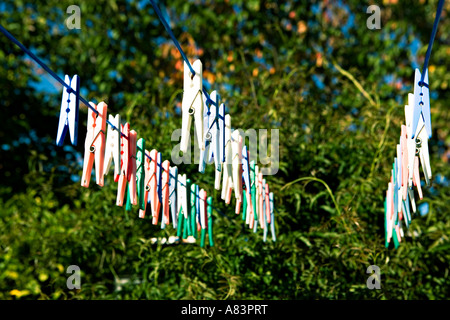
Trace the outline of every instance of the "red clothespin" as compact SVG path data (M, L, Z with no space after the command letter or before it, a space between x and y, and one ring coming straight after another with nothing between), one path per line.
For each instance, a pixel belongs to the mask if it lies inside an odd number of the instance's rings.
M87 133L85 143L85 152L83 169L83 173L81 181L81 186L88 188L90 181L93 163L95 158L96 183L100 186L104 186L104 170L103 170L105 150L105 136L106 130L107 106L104 102L100 102L97 107L94 103L90 102L90 105L98 112L98 116L93 110L88 110Z
M152 220L152 224L156 225L158 223L159 217L159 212L160 204L158 195L157 184L157 163L158 151L154 148L150 153L151 160L150 167L150 198L152 214L153 219Z
M135 130L131 130L129 136L129 148L130 152L129 157L129 168L128 172L129 176L128 178L129 188L129 195L132 205L138 205L137 196L137 185L136 174L137 168L136 164L137 142L137 133Z
M170 162L166 159L162 164L163 169L162 176L162 205L163 219L165 219L165 225L169 225L169 218L170 214L169 205L169 178Z
M148 197L150 189L150 181L151 177L150 170L150 162L151 164L150 156L150 152L147 150L145 150L144 165L144 170L145 174L144 179L144 190L145 188L144 197L144 210L140 209L139 211L139 215L140 219L145 217L146 208L148 201Z
M116 203L117 206L123 206L123 201L126 189L126 185L129 177L129 156L130 158L129 142L128 138L130 133L130 127L129 123L124 124L126 125L121 125L121 131L123 134L121 137L121 147L120 151L121 155L120 158L121 162L121 166L119 178L118 183L118 189Z

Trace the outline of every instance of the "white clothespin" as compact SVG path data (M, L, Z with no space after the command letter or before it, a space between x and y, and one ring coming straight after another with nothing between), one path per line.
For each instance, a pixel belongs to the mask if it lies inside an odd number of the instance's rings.
M225 162L225 147L227 142L226 139L226 134L225 125L226 127L225 118L225 106L222 102L218 108L218 117L217 115L219 127L220 147L220 162ZM231 130L231 125L230 128Z
M228 113L225 117L225 160L222 165L223 169L223 174L222 189L221 198L229 205L231 198L231 191L233 182L232 179L232 152L231 129L231 118Z
M215 90L210 93L210 99L217 105L211 105L210 108L211 115L210 116L210 123L209 127L210 137L210 143L207 161L208 164L215 163L216 169L219 168L219 172L220 170L221 162L219 156L215 156L216 153L220 155L220 147L219 140L220 142L219 132L218 119L217 121L218 106L220 102L220 96Z
M65 75L65 83L70 86L71 90L64 87L61 105L59 121L56 140L56 144L59 146L62 146L68 129L69 131L70 137L72 145L77 146L78 126L79 100L79 91L80 81L78 76L75 74L71 80L68 75Z
M206 201L206 197L207 195L205 190L203 189L201 189L199 193L199 207L200 220L200 224L202 229L207 229L207 218Z
M108 124L106 140L106 147L104 163L104 175L108 174L111 164L114 158L115 171L114 169L114 181L117 182L119 178L121 162L120 161L121 131L120 133L121 123L120 115L118 114L114 117L111 115L108 116L110 123L117 129L115 129L109 124Z
M407 129L407 138L408 160L408 186L412 189L414 164L416 151L416 144L415 139L412 139L412 121L413 117L414 99L414 94L410 93L408 95L408 103L405 107L405 121Z
M412 126L412 134L411 138L415 138L418 126L420 129L419 118L422 118L425 126L428 138L432 138L431 119L430 108L429 91L428 84L429 86L428 75L428 69L425 70L425 74L424 81L426 83L419 84L421 78L421 74L418 68L415 69L414 90L414 104Z
M204 173L205 167L207 162L212 164L213 159L211 150L213 150L213 132L217 129L214 124L216 110L215 106L208 104L208 100L203 92L204 111L203 124L203 130L204 138L203 136L204 146L204 150L200 150L199 172ZM210 96L213 96L212 92Z
M428 144L428 137L426 131L422 129L424 129L423 120L419 118L419 132L416 139L416 145L418 150L420 162L422 167L426 183L429 187L432 176L430 162Z
M176 166L174 167L170 167L169 172L170 176L169 183L169 203L171 212L173 227L175 230L177 227L177 221L178 215L177 208L178 210L177 201L177 194L178 174L178 170Z
M272 192L270 192L269 195L270 208L271 220L270 222L272 239L274 242L276 241L275 228L274 209L274 196Z
M189 213L187 212L188 210L188 194L186 178L186 174L182 174L181 176L179 173L178 177L177 196L178 214L184 214L184 218L187 219Z
M192 74L186 62L184 62L184 83L182 105L182 130L180 150L186 153L190 137L190 131L192 120L192 116L194 116L195 122L195 127L197 132L197 136L200 150L203 150L204 146L203 139L203 104L202 81L202 64L200 60L196 60L191 67L195 70L195 75Z

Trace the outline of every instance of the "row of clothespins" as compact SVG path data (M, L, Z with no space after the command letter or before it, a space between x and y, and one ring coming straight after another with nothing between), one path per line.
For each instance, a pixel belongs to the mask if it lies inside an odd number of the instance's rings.
M399 144L397 144L397 156L394 160L390 181L386 192L385 205L385 247L388 248L392 238L394 244L394 248L398 248L401 238L404 237L403 226L403 222L408 229L412 219L411 208L414 214L416 209L413 184L416 188L420 199L423 200L419 169L419 161L422 167L425 180L427 185L430 185L430 181L432 177L428 146L428 139L432 137L430 107L428 81L428 71L426 69L423 84L421 81L421 72L416 68L414 83L414 93L408 93L408 103L405 107L405 121L406 125L401 125L401 134Z
M89 186L94 160L95 160L96 183L100 186L104 186L104 175L108 173L113 160L115 167L114 179L118 184L116 205L123 206L127 188L126 209L131 211L132 205L139 205L139 216L144 219L147 205L150 202L153 224L157 225L162 208L161 228L169 224L171 215L173 226L179 235L196 237L196 227L204 233L210 226L210 246L212 242L212 197L207 197L206 191L194 184L184 175L179 175L177 167L171 167L169 160L161 161L161 153L154 149L150 152L145 149L145 141L142 137L137 141L137 134L128 123L121 124L120 115L107 117L107 105L103 101L97 105L89 102L83 171L81 185L85 187ZM231 131L231 117L208 106L208 99L204 99L206 107L200 111L208 118L214 118L205 135L200 166L200 171L204 172L205 164L214 162L216 166L215 187L218 191L222 180L222 197L228 205L231 200L232 189L235 189L236 207L236 214L240 213L243 204L243 219L256 232L258 223L264 231L265 242L269 224L275 242L275 233L273 203L273 193L269 192L269 187L254 161L249 162L249 153L238 130ZM79 77L75 75L71 80L67 74L64 81L72 89L64 89L56 144L61 146L68 131L73 145L77 144L79 96ZM182 144L189 139L189 130L185 131L186 120L183 113L183 127ZM220 96L213 91L209 100L214 102L215 106L219 106ZM186 89L182 100L186 102ZM219 110L225 110L222 103ZM195 112L189 112L189 116Z

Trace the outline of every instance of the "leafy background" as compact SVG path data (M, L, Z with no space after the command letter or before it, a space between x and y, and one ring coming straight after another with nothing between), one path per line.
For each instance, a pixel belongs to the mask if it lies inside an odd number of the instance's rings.
M61 98L61 87L5 37L0 35L0 94L2 121L0 129L0 299L447 299L449 290L450 227L449 156L449 84L450 40L449 1L445 5L429 65L433 132L430 150L434 180L431 188L424 187L423 215L417 213L398 250L384 248L383 202L393 160L415 67L422 67L438 1L381 0L377 2L345 1L292 1L276 2L260 0L196 1L176 0L160 4L189 59L202 59L205 87L218 90L228 105L233 127L280 129L280 169L276 175L266 177L275 196L277 241L262 242L262 232L252 233L233 212L234 203L227 207L213 188L214 175L212 165L201 175L195 165L180 165L178 169L214 196L215 247L202 249L198 244L166 246L150 244L150 237L174 235L172 227L163 230L138 217L136 208L129 212L115 206L116 185L108 174L103 189L92 183L88 189L80 187L87 109L80 107L79 146L54 146ZM6 1L0 4L0 23L61 76L77 74L81 76L82 96L95 102L106 101L112 114L119 113L151 147L160 151L166 160L177 143L169 140L174 129L181 128L182 60L148 1ZM81 30L65 28L66 7L75 4L81 7ZM82 270L80 291L66 289L67 266L75 264ZM366 8L373 3L381 8L381 30L368 30ZM366 289L367 267L374 264L381 268L381 290Z

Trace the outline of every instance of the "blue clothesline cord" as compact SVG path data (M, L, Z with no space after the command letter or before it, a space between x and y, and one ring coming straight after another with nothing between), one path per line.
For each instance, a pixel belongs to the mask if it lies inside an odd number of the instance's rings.
M67 88L70 93L75 91L67 84L52 70L35 55L11 34L0 24L0 31L11 41L18 46L21 50L27 54L46 71L56 80L62 84L63 86ZM83 102L85 105L98 115L99 113L95 108L90 105L88 101L79 95L79 100ZM106 118L106 123L110 125L113 129L120 132L122 136L128 139L128 136L123 133L123 132L116 127ZM145 156L152 161L153 159L148 155L144 152ZM211 205L212 208L223 215L218 209ZM170 176L174 178L174 176L169 173ZM162 164L158 165L162 168Z
M192 74L194 76L196 73L193 68L184 52L181 47L172 30L164 18L162 13L157 5L154 0L149 0L153 7L161 22L171 38L186 63ZM203 92L206 97L208 103L215 105L216 105L216 103L210 99L210 97L205 88L203 88Z
M424 63L423 70L421 75L421 79L419 85L423 86L424 85L428 86L428 84L425 84L424 81L425 73L427 70L432 48L437 30L438 25L443 8L443 7L445 0L440 0L438 4L434 23L433 27L429 44L427 50Z

